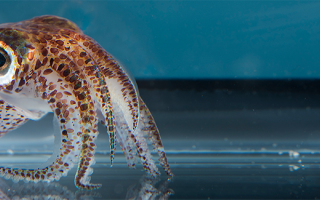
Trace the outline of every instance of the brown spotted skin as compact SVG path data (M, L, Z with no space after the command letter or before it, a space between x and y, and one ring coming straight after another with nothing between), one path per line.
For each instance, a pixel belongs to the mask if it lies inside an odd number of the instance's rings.
M0 116L1 123L0 126L0 137L7 133L7 132L16 128L20 126L25 123L28 119L22 114L23 112L22 110L18 111L17 112L17 108L13 107L9 104L2 100L0 100L0 111L1 109Z
M94 162L95 143L98 133L97 126L99 122L105 124L109 135L111 162L113 162L116 139L120 145L127 158L129 167L134 168L136 160L140 159L143 166L151 176L158 176L159 172L152 158L147 145L148 140L152 142L154 150L159 154L159 162L169 176L173 176L167 161L157 126L150 112L139 95L134 79L128 75L125 69L95 41L86 35L71 21L55 16L43 16L16 23L0 24L0 48L7 52L11 57L11 64L7 71L0 72L0 97L1 121L0 136L24 123L29 119L38 119L48 112L53 112L59 122L62 138L60 152L55 161L43 169L16 169L0 167L1 175L15 180L40 181L46 181L59 180L60 176L65 176L72 167L74 162L78 162L78 168L74 184L80 189L97 189L102 185L90 183L91 166Z

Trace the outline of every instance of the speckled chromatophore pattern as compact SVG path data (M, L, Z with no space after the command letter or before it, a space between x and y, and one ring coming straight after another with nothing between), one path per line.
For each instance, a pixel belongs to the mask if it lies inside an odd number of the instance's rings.
M94 163L95 144L98 134L97 126L99 122L105 124L109 136L111 161L112 166L116 141L117 140L125 155L130 168L134 168L136 161L140 160L145 170L152 176L160 175L158 169L151 157L147 142L151 142L154 149L159 155L159 162L169 176L173 176L168 164L157 126L150 112L139 95L137 87L133 78L129 76L125 69L93 39L83 34L81 30L71 21L55 16L43 16L16 23L0 24L0 52L2 56L0 71L0 115L1 119L0 136L22 125L29 119L37 120L49 112L53 112L59 123L61 134L61 144L59 153L53 163L49 163L47 167L36 169L21 169L0 167L0 174L7 178L11 178L16 181L21 180L37 182L59 180L61 176L65 176L75 163L79 163L75 179L75 186L80 189L98 189L101 184L90 184L90 176L93 171L91 167Z

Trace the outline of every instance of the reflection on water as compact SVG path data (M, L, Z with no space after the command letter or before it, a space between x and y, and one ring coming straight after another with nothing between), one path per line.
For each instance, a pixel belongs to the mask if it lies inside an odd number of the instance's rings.
M96 198L101 200L102 196L98 190L92 191L79 191L73 192L66 187L59 184L59 182L45 183L46 182L32 183L25 183L21 181L17 183L15 183L10 187L4 180L0 178L0 200L17 200L24 199L22 200L41 199L56 199L54 200L64 199L91 200ZM172 189L168 189L168 185L172 181L169 179L160 182L160 179L154 179L147 176L142 176L138 183L130 185L127 189L126 199L134 200L135 199L168 199L170 195L174 194L174 191ZM156 183L158 185L156 188Z
M10 200L17 200L21 199L25 200L34 199L73 199L90 200L95 198L93 197L101 197L100 193L96 191L79 191L75 192L75 193L71 191L65 186L60 185L58 182L47 183L43 182L33 183L25 183L21 181L12 185L11 187L7 185L5 181L0 178L0 190L1 188L0 195L1 199Z
M174 194L174 192L172 189L168 189L168 186L171 181L171 179L167 179L166 181L162 181L157 189L155 186L160 180L161 179L156 179L150 178L146 176L143 176L140 180L138 184L132 185L128 187L127 192L126 199L153 199L157 198L162 199L168 199L170 195Z

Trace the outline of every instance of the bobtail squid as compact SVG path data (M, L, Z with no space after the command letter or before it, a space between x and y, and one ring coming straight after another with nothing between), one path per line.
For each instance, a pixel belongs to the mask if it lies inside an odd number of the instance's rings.
M0 167L0 175L10 178L16 181L22 180L35 182L59 180L61 176L66 176L69 170L73 167L74 163L78 163L78 168L75 177L75 186L80 189L97 189L102 185L90 183L90 176L94 170L90 167L94 164L94 155L96 146L95 141L98 135L98 123L105 124L109 138L110 145L111 165L113 161L115 146L117 141L126 157L129 167L134 168L136 159L140 160L145 170L152 176L160 175L146 143L151 142L154 150L159 154L159 163L169 176L173 176L167 160L158 129L150 112L140 96L134 78L129 75L127 70L121 65L95 41L83 33L76 24L66 19L54 16L43 16L15 23L0 24L0 102L1 116L0 136L19 127L29 119L36 120L52 111L59 124L61 136L61 145L57 156L47 167L31 169Z

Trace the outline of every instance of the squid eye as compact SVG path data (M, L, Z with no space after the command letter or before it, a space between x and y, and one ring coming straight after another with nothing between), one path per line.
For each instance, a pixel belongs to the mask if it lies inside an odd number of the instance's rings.
M0 75L4 75L8 72L11 61L10 57L9 56L5 50L1 49L0 50Z
M5 62L6 64L6 59L4 55L1 53L0 56L0 67L4 66Z

